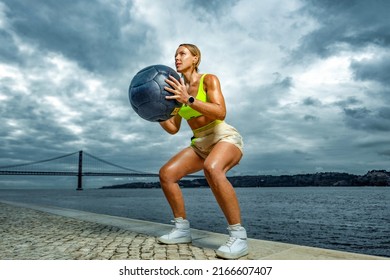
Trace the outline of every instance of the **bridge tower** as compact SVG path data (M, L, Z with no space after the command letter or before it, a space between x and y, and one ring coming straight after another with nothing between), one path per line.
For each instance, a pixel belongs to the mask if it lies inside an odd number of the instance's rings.
M83 150L79 151L79 155L78 170L78 176L77 174L78 179L77 190L79 191L83 190L82 185L82 167L83 155L83 151L81 151Z

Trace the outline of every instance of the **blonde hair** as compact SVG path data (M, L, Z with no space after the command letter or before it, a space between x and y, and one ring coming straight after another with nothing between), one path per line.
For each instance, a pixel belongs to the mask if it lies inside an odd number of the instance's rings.
M195 45L194 44L184 43L185 44L180 44L179 47L182 46L188 49L193 56L197 56L198 58L198 59L194 66L195 66L196 73L197 72L199 72L199 70L198 68L200 64L201 60L201 52L199 48Z

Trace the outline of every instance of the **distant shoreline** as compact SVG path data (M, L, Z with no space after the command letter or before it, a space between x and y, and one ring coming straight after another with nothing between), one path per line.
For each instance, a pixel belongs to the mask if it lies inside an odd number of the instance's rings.
M229 181L237 188L254 187L320 187L352 187L357 186L361 187L366 186L379 186L383 187L390 186L390 172L383 170L373 170L364 175L355 175L346 173L330 172L324 172L312 174L284 175L277 176L269 175L243 176L234 176L228 177ZM160 182L134 182L118 185L104 186L99 189L115 189L138 188L160 188ZM205 178L188 180L184 179L179 182L179 185L183 188L196 188L209 187Z

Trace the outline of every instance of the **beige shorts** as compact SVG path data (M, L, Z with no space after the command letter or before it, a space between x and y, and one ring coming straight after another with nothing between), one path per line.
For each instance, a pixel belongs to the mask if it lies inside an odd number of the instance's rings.
M215 145L219 142L227 142L232 144L236 146L243 154L243 141L242 137L236 129L223 121L217 120L205 126L195 130L193 130L194 135L191 140L191 146L198 155L205 159L209 154Z

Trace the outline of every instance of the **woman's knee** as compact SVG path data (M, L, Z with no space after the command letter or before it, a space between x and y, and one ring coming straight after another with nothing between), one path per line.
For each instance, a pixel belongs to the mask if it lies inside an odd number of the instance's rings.
M171 177L169 170L169 167L168 167L164 165L164 166L161 167L159 171L159 178L161 183L163 183L169 181Z
M218 163L218 162L210 160L206 160L204 164L204 172L206 177L210 179L213 179L218 178L222 176L225 176L225 173L223 169Z
M163 184L175 183L181 178L178 178L178 171L173 167L169 165L165 165L161 167L159 171L159 176L160 182L163 186Z

